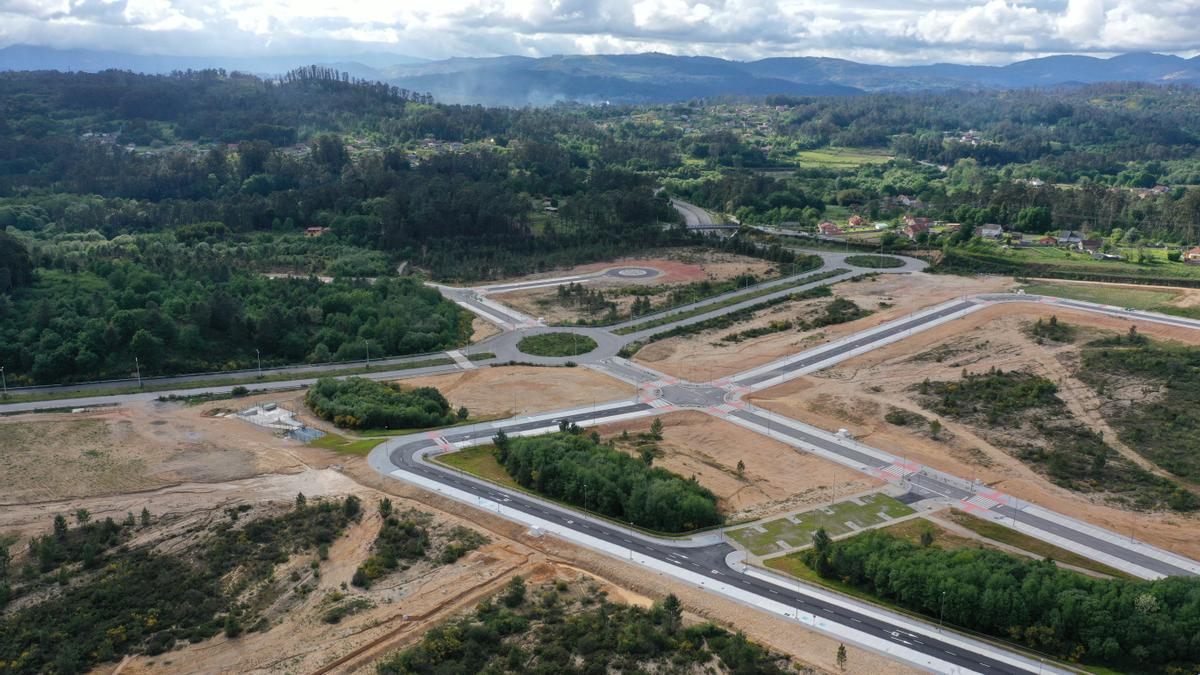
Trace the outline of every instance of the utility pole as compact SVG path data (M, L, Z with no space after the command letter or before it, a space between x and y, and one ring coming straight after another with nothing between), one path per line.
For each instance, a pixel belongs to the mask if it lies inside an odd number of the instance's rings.
M3 395L6 399L8 397L7 390L6 378L4 373L5 367L0 365L0 381L3 385Z
M365 346L366 350L366 369L369 370L370 368L369 341L369 339L364 339Z
M939 630L941 630L943 626L944 622L944 607L946 595L946 591L943 589L941 596L940 611L939 626Z
M135 365L137 376L139 388L143 388L143 384L142 377L140 371L140 364L139 360L137 356L135 356Z
M263 374L262 372L261 357L259 348L255 348L256 353L258 376L261 378Z

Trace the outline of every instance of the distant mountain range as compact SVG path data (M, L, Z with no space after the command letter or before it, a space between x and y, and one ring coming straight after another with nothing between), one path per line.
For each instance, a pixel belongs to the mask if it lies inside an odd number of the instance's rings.
M1191 59L1151 53L1132 53L1106 59L1068 55L1033 59L1002 66L939 64L919 66L882 66L831 58L809 57L770 58L751 62L650 53L621 55L470 58L425 61L414 57L376 52L336 57L313 55L264 58L240 58L148 56L86 50L61 50L21 45L0 49L0 70L54 69L91 71L116 68L153 73L189 68L219 67L267 75L314 63L335 67L360 78L384 81L413 90L432 93L439 101L499 105L544 105L562 101L629 103L658 103L712 96L813 95L853 95L866 92L1043 87L1114 81L1127 81L1163 84L1200 84L1200 55Z

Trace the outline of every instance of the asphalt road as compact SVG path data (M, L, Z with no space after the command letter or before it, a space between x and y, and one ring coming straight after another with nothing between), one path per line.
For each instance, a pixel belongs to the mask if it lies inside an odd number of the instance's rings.
M724 542L695 546L653 538L625 529L465 475L441 465L426 461L423 455L440 450L437 442L426 435L414 435L392 440L372 453L372 465L387 476L399 468L483 499L500 502L505 506L633 551L637 554L659 560L766 599L784 603L832 623L842 625L975 672L1018 673L1031 672L992 658L984 651L967 651L960 645L947 643L924 632L914 633L901 626L752 577L728 566L725 559L736 549ZM555 423L544 420L516 422L472 430L448 432L441 437L450 445L492 438L500 428L510 435L540 429ZM561 418L582 424L628 413L645 413L654 410L649 404L633 403L628 405L590 412L578 412Z

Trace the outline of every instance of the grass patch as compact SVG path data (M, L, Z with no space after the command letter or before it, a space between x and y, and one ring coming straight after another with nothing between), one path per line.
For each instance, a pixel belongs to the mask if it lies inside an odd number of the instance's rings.
M508 473L495 456L496 446L489 444L466 448L450 453L439 455L433 458L437 462L479 477L508 488L525 491Z
M796 161L803 165L815 165L833 168L853 168L864 165L885 163L891 160L891 156L880 150L861 148L826 147L819 149L799 151L795 155Z
M1053 545L1031 536L991 521L982 519L958 510L952 510L944 515L949 520L974 532L987 539L1015 547L1039 556L1113 577L1134 578L1124 572L1095 561L1081 555Z
M326 435L311 441L309 445L343 454L359 456L365 456L386 439L378 438L348 439L335 433L327 433Z
M562 332L535 334L524 338L516 346L522 353L546 357L559 357L576 356L591 352L598 346L595 340L587 336L574 333Z
M1048 296L1144 310L1152 310L1163 304L1176 300L1181 294L1177 292L1164 290L1136 289L1112 286L1084 284L1033 283L1023 286L1025 293Z
M845 258L846 263L859 267L878 269L893 269L905 266L905 261L895 257L880 255L855 255Z

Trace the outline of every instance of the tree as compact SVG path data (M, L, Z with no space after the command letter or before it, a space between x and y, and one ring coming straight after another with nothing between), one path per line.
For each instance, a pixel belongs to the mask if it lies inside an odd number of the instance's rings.
M845 670L847 663L847 651L844 644L839 644L836 655L836 661L840 670Z
M151 523L151 516L149 512L147 507L144 507L141 512L140 517L140 522L142 527L148 527Z
M829 560L829 556L832 545L832 541L825 529L821 527L812 535L814 559L815 563L814 568L817 573L823 576L827 573L831 567Z
M0 293L7 293L16 288L32 283L33 277L33 266L29 253L17 239L0 228Z
M164 344L162 340L143 328L135 332L130 342L130 347L133 353L145 368L156 368L161 364L164 353Z
M938 438L940 433L942 429L942 425L939 420L935 419L931 419L929 423L930 434L934 439Z
M224 632L225 636L232 639L238 637L242 632L242 628L237 616L231 613L226 618L224 624Z
M502 604L510 608L514 608L520 605L524 602L526 591L523 576L517 575L512 578L505 587L505 590L501 597Z
M53 523L53 530L55 538L60 539L64 539L68 531L68 525L65 517L60 514L55 516Z
M652 422L650 429L650 432L653 438L657 440L662 440L663 436L664 425L662 421L659 417L655 417Z
M736 470L739 478L743 478L745 471L745 466L744 461L739 459L736 466Z
M920 535L920 543L922 547L927 548L933 544L934 538L934 534L932 528L928 528L923 529Z
M302 492L298 492L295 498L294 503L296 509L303 509L306 505L307 501L306 497Z
M393 504L390 499L385 497L379 502L378 511L381 517L385 519L391 515L393 511Z
M75 512L75 517L78 525L82 526L90 521L90 512L85 508L78 508Z
M667 629L669 633L675 633L682 624L682 607L678 598L673 594L669 594L664 599L662 605L667 614L668 618Z
M459 420L467 420L469 416L469 409L465 406L460 406L456 412L456 416L457 416Z

